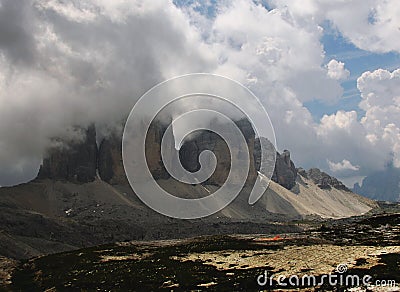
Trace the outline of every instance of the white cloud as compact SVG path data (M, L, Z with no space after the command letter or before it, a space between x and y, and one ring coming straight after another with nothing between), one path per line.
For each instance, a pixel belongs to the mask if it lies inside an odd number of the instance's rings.
M298 21L311 22L315 21L320 23L325 20L330 21L333 27L339 30L344 36L348 40L361 49L374 52L386 52L395 51L400 52L400 42L394 40L400 39L400 6L397 0L388 0L384 1L376 0L356 0L352 1L338 0L329 1L313 0L270 0L271 4L281 9L287 7Z
M94 6L84 2L78 7L71 3L63 3L59 1L55 0L44 1L36 2L36 6L41 10L45 11L48 10L52 10L57 13L67 18L68 20L76 22L90 22L94 20L97 16L93 11Z
M82 1L65 4L61 1L30 1L17 2L9 0L0 0L2 4L0 11L0 24L7 21L0 29L0 166L0 184L6 185L32 178L37 170L40 159L51 137L65 135L67 127L77 123L83 125L93 122L107 126L117 123L125 116L137 98L157 83L178 74L203 71L211 71L217 64L215 57L201 40L199 33L191 27L183 12L169 2L159 0L146 3L142 1ZM14 34L15 43L9 36Z
M329 115L324 115L321 120L321 122L318 128L318 134L322 136L327 136L330 132L335 131L341 131L344 133L350 134L358 125L357 117L357 113L354 111L347 112L345 111L339 111L335 114Z
M357 86L361 93L362 99L360 106L366 113L361 122L368 133L368 137L374 141L374 145L381 151L394 153L394 161L395 165L400 167L400 68L392 72L383 69L379 69L372 72L365 72L357 79Z
M351 162L345 159L343 159L342 162L338 162L336 163L332 162L329 160L327 161L329 166L329 169L333 172L340 172L348 170L355 171L359 170L359 168L361 167L352 165Z
M323 154L318 154L322 159L324 154L328 158L328 166L331 171L351 175L345 170L359 171L358 175L366 175L375 170L382 169L393 153L394 163L396 166L400 166L400 107L399 101L400 91L400 69L390 72L386 70L379 69L373 72L365 72L359 77L357 82L362 98L360 106L365 112L365 115L359 117L355 111L346 111L340 110L333 114L325 115L321 118L320 123L315 128L317 135L316 144L324 150ZM350 157L352 162L350 166L342 157ZM356 165L357 169L350 167ZM331 161L340 161L335 163Z
M206 41L211 44L212 50L217 54L220 64L216 72L234 78L243 82L250 76L252 80L258 79L258 86L253 86L251 89L260 88L259 92L263 94L267 100L269 96L263 92L265 88L273 86L285 88L289 91L295 92L296 98L302 102L317 99L328 101L334 101L339 99L343 92L340 84L328 77L326 68L322 65L324 61L324 51L320 41L322 30L318 24L304 26L293 18L290 12L284 9L268 11L263 7L247 0L237 0L232 2L219 13L209 27L211 31Z
M360 122L355 111L347 111L340 110L334 114L328 115L324 115L321 119L320 124L316 126L317 138L315 142L322 150L318 159L333 161L342 161L344 157L348 157L358 165L362 175L372 169L379 169L383 168L389 152L377 148L367 137L368 132ZM328 163L327 167L332 171L331 165Z
M329 78L337 80L343 80L348 78L350 74L349 70L345 69L345 64L342 62L338 62L337 60L333 59L327 64L328 73L327 71L327 73Z

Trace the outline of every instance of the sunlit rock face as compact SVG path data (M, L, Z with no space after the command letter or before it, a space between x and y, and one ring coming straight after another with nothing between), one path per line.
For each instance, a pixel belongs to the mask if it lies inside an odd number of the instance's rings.
M312 168L306 172L303 176L310 179L322 189L329 189L334 188L350 192L350 190L341 182L335 178L330 176L324 172L323 172L316 168Z

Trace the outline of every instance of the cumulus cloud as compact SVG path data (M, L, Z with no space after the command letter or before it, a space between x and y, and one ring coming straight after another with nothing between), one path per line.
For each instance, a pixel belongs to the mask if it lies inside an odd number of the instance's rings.
M324 115L321 120L321 122L318 128L318 134L321 136L327 136L334 131L338 131L343 133L350 134L356 130L359 125L357 121L357 113L354 111L347 112L343 111L339 111L335 114L329 115Z
M319 145L324 149L329 157L328 161L328 167L332 172L336 172L340 175L352 175L348 170L357 171L357 176L367 175L373 170L383 169L388 160L391 159L396 167L400 167L400 106L399 102L400 90L400 69L391 72L381 69L370 72L365 72L357 79L357 86L361 93L362 100L359 106L366 112L360 118L355 111L345 111L341 110L334 114L328 115L324 115L316 127ZM347 163L342 157L348 157L357 164ZM331 161L339 161L337 164ZM353 169L352 165L356 165Z
M397 0L387 0L383 2L379 0L357 0L351 1L335 0L331 1L311 0L272 0L268 1L275 7L280 8L288 8L298 21L309 22L315 21L321 23L325 20L329 21L333 27L337 29L343 36L360 49L379 53L395 51L400 53L400 43L393 40L400 39L400 7Z
M364 126L360 123L358 115L355 111L344 111L342 110L330 115L325 115L321 118L320 123L316 126L317 138L315 143L325 151L325 156L331 161L342 161L345 156L352 159L359 167L359 171L358 175L366 175L372 169L379 169L383 168L389 153L387 149L379 149L368 140L368 133ZM351 173L340 173L340 175L351 175ZM332 170L331 166L328 162L328 168Z
M351 162L345 159L344 159L340 162L335 163L329 160L327 161L329 166L329 169L333 172L340 172L348 170L355 171L359 170L359 168L361 167L352 165Z
M391 72L381 69L370 72L365 72L357 79L357 86L361 93L362 99L360 106L366 113L361 122L368 134L367 138L376 148L382 151L393 153L395 166L400 167L400 68Z
M281 102L275 99L269 99L269 95L274 95L266 92L265 88L278 87L277 92L283 89L294 92L297 99L302 102L316 99L332 101L338 100L343 92L342 88L339 83L329 78L326 73L327 69L322 66L324 59L324 51L320 41L322 30L318 25L305 26L297 22L287 10L267 10L261 5L257 5L251 1L237 0L230 3L218 14L210 26L211 32L206 41L211 43L212 49L221 61L216 72L221 74L230 76L245 83L260 94L269 104Z
M333 59L327 64L328 73L327 71L327 73L328 77L332 79L339 80L343 80L348 78L350 74L350 71L346 69L345 68L345 64L342 62L338 62L337 60Z

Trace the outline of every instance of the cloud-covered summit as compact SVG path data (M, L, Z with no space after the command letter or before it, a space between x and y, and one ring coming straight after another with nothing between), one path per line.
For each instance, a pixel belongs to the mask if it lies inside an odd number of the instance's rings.
M46 0L14 1L0 0L0 185L8 185L24 181L34 177L44 152L53 136L70 136L69 126L94 122L101 128L108 128L125 116L137 99L146 91L159 82L177 75L195 72L208 72L220 74L238 80L251 89L263 102L275 127L279 148L290 148L296 164L306 167L316 166L328 170L332 166L339 175L363 175L382 167L390 152L395 154L395 162L399 164L400 142L399 71L372 70L361 75L357 82L362 98L361 108L365 115L343 110L325 116L319 121L315 121L304 103L313 100L329 103L340 103L344 91L340 82L349 77L349 70L341 59L327 59L321 39L324 34L323 24L327 22L357 47L372 52L400 52L400 48L394 40L399 39L399 8L395 1L351 1L331 1L327 4L319 0L299 1L255 1L245 0L205 2L197 1L176 5L171 1L119 0L115 1L95 0L72 1ZM346 173L349 167L358 168Z

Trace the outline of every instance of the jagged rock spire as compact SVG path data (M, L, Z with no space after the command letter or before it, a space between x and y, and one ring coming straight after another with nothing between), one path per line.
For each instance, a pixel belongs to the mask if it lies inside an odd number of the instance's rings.
M41 179L51 179L64 180L83 183L93 181L96 175L97 161L96 131L93 124L86 129L79 128L78 130L82 131L82 139L70 141L66 143L62 143L62 146L56 147L49 150L39 171L38 178Z

